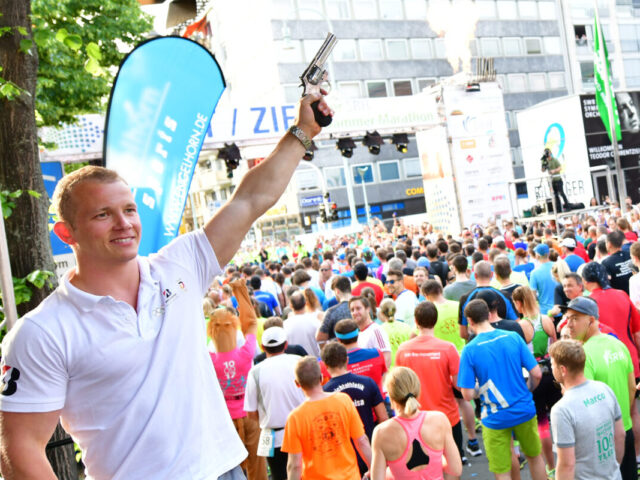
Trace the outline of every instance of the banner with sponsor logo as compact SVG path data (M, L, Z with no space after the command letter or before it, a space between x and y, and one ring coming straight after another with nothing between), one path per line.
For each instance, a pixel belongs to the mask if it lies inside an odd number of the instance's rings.
M176 37L158 37L141 44L126 57L121 66L112 90L106 123L104 153L107 167L117 170L133 189L141 220L143 231L139 251L143 256L153 253L168 243L177 235L191 182L200 151L214 111L225 86L223 74L215 59L204 47L187 39Z
M532 205L543 203L554 196L550 189L548 173L542 173L541 157L545 148L549 148L553 156L558 159L562 168L561 172L564 184L564 191L570 202L588 205L593 194L584 126L576 119L579 115L582 101L579 95L549 100L517 113L517 118L525 175L528 179L527 184L528 200L520 205L520 209L529 209ZM597 122L606 137L593 96L591 96Z
M454 179L448 145L446 129L440 126L427 130L416 132L416 141L420 158L421 169L423 181L423 194L425 199L427 220L431 223L436 231L455 234L460 231L460 219ZM407 195L411 194L413 189L407 189Z
M486 224L489 217L498 218L512 217L512 213L509 201L509 182L513 177L507 126L506 125L502 92L497 83L481 83L479 91L467 91L461 86L448 86L444 88L443 95L448 132L451 142L451 158L458 189L459 203L463 226L469 226L477 223Z

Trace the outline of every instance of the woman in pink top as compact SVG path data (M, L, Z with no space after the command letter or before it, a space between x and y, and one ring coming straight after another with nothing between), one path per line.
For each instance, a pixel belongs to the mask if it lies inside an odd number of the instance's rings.
M258 423L248 417L244 409L244 398L247 379L256 350L257 317L243 279L233 280L229 285L238 302L239 317L235 315L233 310L227 307L219 308L212 313L207 328L208 334L215 344L216 352L210 354L222 392L234 425L249 454L242 466L249 480L267 480L266 462L265 457L256 456L260 432ZM245 344L238 348L236 340L238 327L245 336Z
M435 411L419 411L420 405L417 400L421 387L417 375L411 370L405 367L394 367L389 373L386 383L392 406L398 415L377 426L373 434L371 476L372 480L383 480L387 479L402 480L416 479L443 480L443 472L458 477L462 472L462 465L459 453L452 435L451 426L445 414Z

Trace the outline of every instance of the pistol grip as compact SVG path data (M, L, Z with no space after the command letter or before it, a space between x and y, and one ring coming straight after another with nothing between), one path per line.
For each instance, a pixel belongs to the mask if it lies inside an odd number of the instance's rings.
M325 127L332 123L332 115L325 115L321 112L320 112L318 108L319 100L312 103L311 107L314 113L315 120L321 127Z

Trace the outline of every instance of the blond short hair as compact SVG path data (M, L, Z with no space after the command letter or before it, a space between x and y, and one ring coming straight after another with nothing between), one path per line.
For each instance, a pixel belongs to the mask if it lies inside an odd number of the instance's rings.
M583 346L579 341L571 339L564 339L555 342L550 346L549 353L551 357L557 365L565 366L570 373L578 373L584 370L586 359L586 355Z
M126 184L126 181L115 171L103 167L93 166L85 166L63 177L58 183L53 194L52 203L59 220L73 224L75 212L75 206L73 202L73 191L79 185L85 182L91 181L101 183L112 183L120 181Z

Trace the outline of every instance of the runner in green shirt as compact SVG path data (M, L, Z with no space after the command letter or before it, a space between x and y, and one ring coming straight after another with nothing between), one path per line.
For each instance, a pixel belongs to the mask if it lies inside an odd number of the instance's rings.
M379 310L379 318L382 322L382 327L388 335L391 346L391 362L390 367L394 367L396 353L400 344L410 339L412 331L410 326L403 322L395 321L396 306L394 301L390 297L381 302Z

